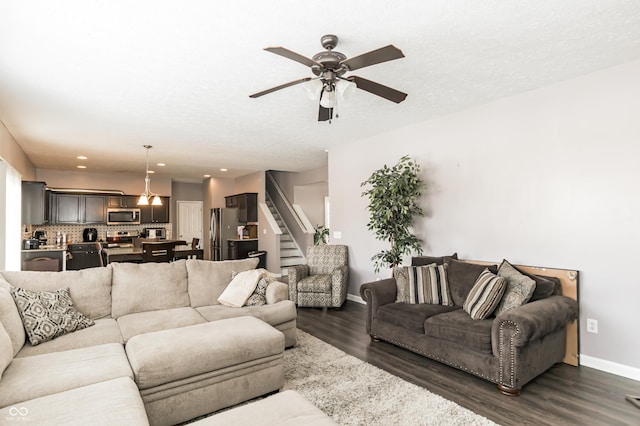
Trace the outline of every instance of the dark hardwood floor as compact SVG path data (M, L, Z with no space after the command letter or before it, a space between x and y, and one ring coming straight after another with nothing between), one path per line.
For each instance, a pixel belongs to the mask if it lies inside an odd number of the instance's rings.
M586 367L575 367L564 364L554 367L525 386L519 397L508 397L499 393L495 384L384 342L373 343L365 331L365 306L348 300L340 310L329 310L325 312L320 309L298 308L298 328L354 356L424 388L492 420L500 425L640 425L640 410L624 399L627 394L640 395L640 383Z

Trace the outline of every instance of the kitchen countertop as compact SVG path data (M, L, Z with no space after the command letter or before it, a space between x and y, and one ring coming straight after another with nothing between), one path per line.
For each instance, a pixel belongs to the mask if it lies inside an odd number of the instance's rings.
M59 247L53 246L44 246L37 249L32 249L26 250L24 249L20 251L24 252L45 252L62 251L66 251L67 249L67 245L64 245Z

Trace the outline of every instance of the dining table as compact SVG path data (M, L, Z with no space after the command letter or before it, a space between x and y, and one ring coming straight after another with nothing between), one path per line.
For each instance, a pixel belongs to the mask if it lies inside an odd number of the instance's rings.
M141 247L114 247L110 248L104 248L103 250L106 256L106 264L114 262L135 262L139 263L143 262L143 255ZM194 249L188 246L176 246L174 249L174 258L175 260L192 258L203 259L204 249Z

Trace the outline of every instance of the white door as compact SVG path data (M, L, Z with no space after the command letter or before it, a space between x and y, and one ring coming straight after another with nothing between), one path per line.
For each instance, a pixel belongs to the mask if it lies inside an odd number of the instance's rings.
M204 246L203 235L203 201L177 201L177 218L178 228L177 239L186 241L190 245L193 238L197 238L200 240L197 248L201 248Z

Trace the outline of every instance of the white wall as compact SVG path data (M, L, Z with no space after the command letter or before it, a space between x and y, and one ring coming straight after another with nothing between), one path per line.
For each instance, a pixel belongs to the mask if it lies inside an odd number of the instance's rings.
M366 230L368 217L360 183L384 164L393 165L403 154L409 154L420 163L428 188L421 203L428 215L416 225L416 233L423 238L425 254L444 255L457 251L461 258L499 261L505 258L515 263L580 270L580 338L582 363L588 360L596 367L606 366L640 380L640 341L636 327L639 321L640 275L635 269L640 238L640 65L638 61L401 129L333 149L329 157L329 190L331 201L331 229L342 232L342 239L331 242L349 245L350 265L349 294L357 295L360 284L376 279L370 257L385 246ZM599 334L586 334L586 317L599 320ZM382 270L379 276L390 277L390 271Z

